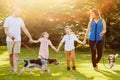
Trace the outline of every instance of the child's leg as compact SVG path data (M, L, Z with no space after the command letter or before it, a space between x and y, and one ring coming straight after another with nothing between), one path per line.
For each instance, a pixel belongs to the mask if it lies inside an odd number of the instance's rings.
M65 51L66 56L67 68L70 68L70 52L69 51Z
M75 66L75 51L73 50L72 49L71 53L72 65Z
M72 68L74 70L76 70L75 61L75 51L73 49L71 52L72 64L73 65Z

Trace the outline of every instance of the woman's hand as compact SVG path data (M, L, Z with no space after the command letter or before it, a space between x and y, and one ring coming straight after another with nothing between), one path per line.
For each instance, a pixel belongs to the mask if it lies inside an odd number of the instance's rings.
M86 40L84 38L83 43L84 44L86 44Z
M103 37L105 33L103 31L102 33L101 31L100 36Z

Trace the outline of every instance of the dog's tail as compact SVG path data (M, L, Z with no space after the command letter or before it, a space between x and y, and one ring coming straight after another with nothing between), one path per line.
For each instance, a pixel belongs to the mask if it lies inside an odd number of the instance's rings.
M118 57L118 53L117 55L116 53L115 58Z
M27 60L19 59L18 62L27 62Z

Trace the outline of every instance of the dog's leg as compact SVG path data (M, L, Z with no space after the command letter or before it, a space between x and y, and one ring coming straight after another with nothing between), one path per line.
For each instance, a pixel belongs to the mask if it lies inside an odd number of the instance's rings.
M33 72L32 72L34 68L30 68L30 74L33 74Z
M113 66L113 70L117 70L116 67L116 63L114 63Z
M108 65L110 66L109 69L112 70L113 64L111 63Z
M47 68L47 72L50 74L51 73L49 68L48 70Z
M26 70L29 66L25 67L23 67L20 72L19 74L20 74Z

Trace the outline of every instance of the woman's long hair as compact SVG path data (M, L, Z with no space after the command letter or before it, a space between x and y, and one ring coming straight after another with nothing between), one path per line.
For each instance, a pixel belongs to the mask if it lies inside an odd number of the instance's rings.
M101 19L101 14L99 10L95 8L94 8L90 10L90 14L91 14L92 11L96 16L97 18ZM91 15L90 16L90 21L94 19Z

